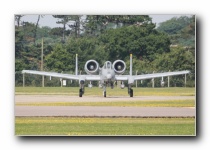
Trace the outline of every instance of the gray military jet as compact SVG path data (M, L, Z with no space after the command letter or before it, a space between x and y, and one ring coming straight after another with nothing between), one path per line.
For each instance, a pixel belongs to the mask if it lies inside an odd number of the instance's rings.
M117 60L113 62L113 64L109 61L104 62L104 67L100 68L98 62L94 60L88 60L86 63L84 68L87 74L88 75L78 75L78 58L76 53L76 62L75 75L70 74L66 74L51 72L38 71L28 70L23 70L22 73L26 73L31 74L48 76L61 78L73 80L78 80L80 85L79 94L79 98L80 96L81 98L84 93L84 88L85 81L90 81L89 87L92 87L91 81L99 81L99 87L103 88L103 96L106 97L106 86L109 84L113 89L114 87L114 82L117 81L121 81L121 86L122 90L125 86L123 81L128 81L128 93L132 98L133 96L133 91L132 87L133 83L137 80L151 79L159 77L162 77L161 85L162 84L164 84L163 77L167 76L172 76L176 75L187 74L191 72L189 71L178 71L174 72L156 73L152 74L136 75L132 75L132 54L130 54L130 74L128 75L122 75L125 71L126 70L126 66L125 62L121 60Z

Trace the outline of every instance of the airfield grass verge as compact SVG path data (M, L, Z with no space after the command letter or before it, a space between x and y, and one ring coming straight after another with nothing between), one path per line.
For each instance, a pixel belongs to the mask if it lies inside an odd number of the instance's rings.
M15 94L18 95L63 95L78 95L79 91L79 88L77 87L15 87ZM144 88L138 87L140 88L133 88L134 92L134 96L194 96L195 94L195 88L172 87L170 88ZM119 96L117 95L124 96L128 96L127 88L123 89L118 88L110 89L108 86L107 91L107 96ZM85 95L83 96L87 95L102 96L102 89L101 89L97 87L92 87L94 88L85 88Z
M178 135L195 136L195 118L82 118L60 117L15 117L15 135L19 136L24 135L59 135L68 136L97 135L137 135L141 136L148 135L173 135L177 136Z
M127 101L109 102L32 102L26 103L28 102L22 102L16 103L16 106L110 106L127 107L195 107L195 100L164 100L160 101L154 100L155 101L149 100L151 101Z

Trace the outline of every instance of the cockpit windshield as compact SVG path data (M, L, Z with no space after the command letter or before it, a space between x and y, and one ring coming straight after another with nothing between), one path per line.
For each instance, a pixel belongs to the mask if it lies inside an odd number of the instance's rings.
M110 69L111 67L110 62L107 62L107 68Z
M104 68L105 69L111 69L112 67L112 66L111 62L107 61L106 63L105 61Z

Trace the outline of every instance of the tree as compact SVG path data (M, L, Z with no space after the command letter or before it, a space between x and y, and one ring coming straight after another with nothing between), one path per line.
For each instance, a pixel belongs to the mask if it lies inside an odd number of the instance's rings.
M178 48L171 48L171 52L169 53L164 53L160 55L157 55L157 56L154 62L155 69L156 67L156 71L166 71L171 70L172 67L174 71L175 70L192 70L195 63L196 62L191 60L194 60L193 56L190 52L185 49L181 47L176 47Z
M47 70L58 72L67 71L73 71L75 67L72 61L73 59L73 55L66 50L65 47L60 44L57 44L53 50L50 54L46 56L45 61L46 66Z
M71 15L53 15L53 17L57 18L60 20L55 23L62 24L63 26L63 34L62 39L63 37L62 42L65 42L65 36L66 26L69 22L71 19Z
M16 29L15 32L15 57L17 58L21 58L21 52L23 49L23 44L24 36L23 31L22 33L20 29Z
M52 36L61 36L62 38L63 32L63 28L59 27L56 27L51 29L49 34Z
M161 23L160 24L158 28L159 31L161 31L165 32L169 34L174 34L178 33L181 29L189 25L190 23L190 18L189 18L186 16L182 16L178 18L174 17L171 19Z
M103 16L99 15L87 15L86 19L85 32L87 34L93 36L95 36L99 34L103 31L105 24L105 20Z
M103 46L103 45L100 44L97 38L93 37L92 38L88 37L82 37L78 38L70 38L66 43L66 51L67 49L68 53L73 54L73 56L72 63L75 64L75 55L78 54L79 68L79 70L84 70L84 66L87 60L94 59L100 64L103 64L105 60L108 60L108 55L110 54L106 52Z
M19 29L21 19L24 15L15 15L15 21L17 22L17 26Z
M190 70L191 74L190 75L190 86L195 86L195 58L191 52L182 47L179 47L175 48L171 48L171 52L169 53L164 53L160 55L157 55L156 59L154 60L152 64L155 69L155 71L160 72L165 72L171 70L171 71ZM181 80L181 82L179 81L179 85L177 82L177 85L182 86L184 85L184 81L183 76L178 76L180 77L173 77L171 81L174 85L178 80L182 79Z
M69 24L69 26L71 30L71 32L73 32L76 38L80 37L81 31L83 30L84 22L82 19L82 15L72 15L71 18L71 22L73 22Z
M113 28L113 29L122 27L124 26L137 25L137 26L149 24L151 25L152 24L151 19L148 15L87 15L85 28L85 32L90 35L98 35L108 29ZM156 26L153 24L154 27L153 28Z
M106 52L112 57L108 58L113 61L113 60L118 59L125 59L131 53L139 59L141 60L146 59L150 61L152 61L155 59L155 55L159 53L160 55L164 52L169 52L170 50L169 45L170 47L170 42L167 35L163 33L157 32L156 30L146 26L137 26L133 25L133 26L124 27L116 29L112 29L108 30L102 34L100 35L99 39L100 41L105 47Z
M188 17L186 16L182 16L178 18L173 18L165 22L161 23L159 27L156 29L159 31L169 34L171 42L174 45L182 45L182 46L194 48L195 46L195 16Z
M34 33L34 45L36 41L37 30L40 18L41 16L42 18L42 15L38 15L38 18L35 26Z
M171 42L183 43L193 45L193 37L195 37L195 18L191 17L190 19L190 23L184 26L175 32L175 34L170 34L156 29L149 16L125 15L89 15L85 16L73 15L69 16L63 15L55 15L63 26L58 28L41 27L36 23L23 22L23 24L15 27L15 71L19 72L24 69L33 70L40 70L40 65L41 41L44 36L44 57L45 71L52 71L59 72L63 71L67 73L74 73L75 69L75 55L78 54L79 62L79 69L84 75L84 66L87 60L94 59L99 63L100 67L102 67L103 63L108 60L114 62L117 58L125 61L127 66L127 70L129 70L129 56L131 52L133 55L133 71L138 70L138 74L143 74L155 72L182 70L190 70L192 74L188 83L189 85L193 86L195 77L193 74L195 71L195 53L194 48L190 48L183 46L179 46L175 48L170 47ZM40 78L34 76L27 79L27 84L39 85ZM183 76L179 77L173 77L171 81L173 84L178 83L177 85L183 85ZM22 76L15 75L16 81L16 85L22 85ZM147 86L151 84L151 80L143 82L142 86ZM59 84L59 78L55 83L48 81L50 86ZM61 39L66 42L61 44ZM36 40L36 44L34 46L34 40ZM181 39L177 37L181 35ZM65 29L69 26L70 29ZM35 31L36 31L36 35L34 36ZM69 35L66 39L65 37Z

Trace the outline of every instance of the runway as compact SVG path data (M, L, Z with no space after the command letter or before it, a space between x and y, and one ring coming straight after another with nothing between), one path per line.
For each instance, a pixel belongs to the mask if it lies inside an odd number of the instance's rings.
M103 106L15 106L15 116L57 116L80 117L195 117L196 112L194 107L135 107ZM91 102L100 101L98 102L107 101L132 101L153 100L169 100L194 99L194 96L142 96L130 98L131 97L109 97L111 98L85 96L81 98L75 96L41 95L15 95L15 103L34 102L73 102L77 101L82 102Z
M16 106L15 111L15 115L18 116L59 116L80 117L194 117L195 115L195 108L191 108L165 107L109 107L105 106L101 107L89 106L38 106L40 107L34 106Z

